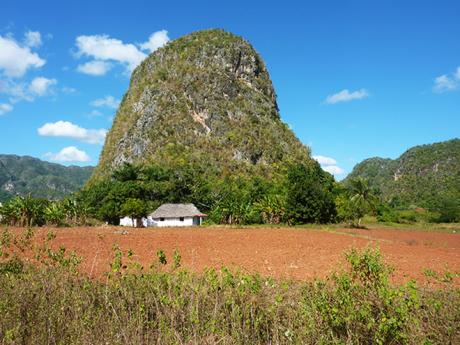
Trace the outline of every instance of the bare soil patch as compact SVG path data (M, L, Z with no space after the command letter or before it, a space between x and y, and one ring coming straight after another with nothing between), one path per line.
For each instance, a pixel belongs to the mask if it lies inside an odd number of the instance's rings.
M366 230L335 229L330 231L306 229L282 228L259 228L239 229L215 227L197 228L154 228L142 229L111 227L89 227L87 228L37 228L36 242L41 240L51 229L58 236L52 241L54 247L64 246L69 251L73 250L84 259L80 269L93 277L99 277L109 270L109 265L113 256L112 248L115 243L124 251L131 249L134 253L133 259L146 267L157 261L156 252L160 249L164 250L169 260L176 248L182 256L182 266L197 272L210 267L219 268L223 266L242 269L252 273L257 272L265 276L306 280L325 277L334 271L340 270L344 261L343 253L353 247L379 246L386 261L396 268L392 279L396 282L403 282L414 278L422 282L427 282L423 272L425 268L441 273L447 272L460 273L460 234L380 229ZM25 230L23 228L10 229L17 234ZM458 277L454 283L459 283Z

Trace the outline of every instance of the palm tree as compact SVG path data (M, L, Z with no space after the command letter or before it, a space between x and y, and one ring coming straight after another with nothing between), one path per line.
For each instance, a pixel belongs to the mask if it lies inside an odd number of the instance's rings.
M352 208L353 218L358 220L357 226L360 227L362 218L365 214L374 209L375 205L377 201L377 197L373 194L372 190L369 186L368 180L361 177L350 180L349 194L350 192L350 200Z

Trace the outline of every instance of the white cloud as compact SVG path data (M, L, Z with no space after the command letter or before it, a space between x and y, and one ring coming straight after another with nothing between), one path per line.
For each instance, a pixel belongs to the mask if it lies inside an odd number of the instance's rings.
M18 42L9 34L5 36L0 36L0 94L5 94L8 98L8 104L4 106L1 112L4 113L12 110L12 104L22 101L34 101L36 97L42 97L53 93L52 86L57 84L57 80L43 77L37 77L30 81L25 76L28 70L40 68L47 62L30 49L35 48L42 44L42 38L40 32L36 31L29 31L25 33L23 43Z
M460 81L460 66L458 67L457 68L457 69L455 73L455 78Z
M97 35L87 36L83 35L76 38L76 44L78 49L77 56L87 56L99 61L114 61L125 65L128 70L131 71L145 59L146 55L133 44L126 44L117 39L111 38L107 35Z
M321 166L322 169L334 175L340 175L344 173L344 170L338 166L337 165L337 161L334 159L330 157L320 155L316 155L311 157L318 162Z
M97 76L102 76L106 74L112 67L112 66L113 65L108 62L98 60L94 60L92 61L78 65L77 70L79 72L90 75Z
M92 60L78 66L77 71L84 73L97 76L104 75L113 67L111 63L117 63L122 65L126 68L126 72L130 73L148 56L141 50L145 50L152 52L161 47L169 41L168 33L165 29L151 34L147 42L136 45L131 43L125 43L121 40L105 35L81 35L76 38L76 45L77 49L76 56L79 57L85 56L91 58Z
M331 104L335 104L341 102L347 102L353 100L357 100L365 98L369 96L369 94L366 89L362 89L355 91L351 92L347 89L345 89L335 94L331 95L329 95L326 99L326 103Z
M91 106L98 107L106 107L110 108L115 109L119 106L120 102L120 100L116 99L112 96L108 95L103 98L100 98L95 100L90 103Z
M103 116L103 113L97 110L93 109L88 115L90 117L98 117Z
M0 115L3 115L13 110L13 106L7 103L0 103Z
M30 83L8 79L4 80L0 80L0 94L5 94L9 96L9 103L16 103L22 101L27 101L31 102L35 100L36 97L41 97L46 96L53 93L52 87L57 84L57 79L50 79L43 77L38 77L33 79Z
M442 75L436 78L435 79L433 89L434 92L439 93L456 90L458 87L458 82L452 78L451 78L447 75Z
M43 96L47 95L50 91L50 89L53 85L57 84L57 80L55 79L50 79L43 77L38 77L33 79L29 86L29 91L34 95L39 96Z
M141 44L140 43L140 48L144 50L149 50L151 53L163 46L170 40L168 36L168 32L166 30L163 30L155 32L150 36L148 41Z
M84 151L80 150L74 146L70 146L64 148L57 153L53 153L49 152L44 155L44 157L52 161L65 162L85 162L90 161L89 155Z
M39 47L42 43L41 35L40 32L36 31L29 31L25 33L25 36L24 43L27 47L31 47L31 48L35 47Z
M8 95L10 103L16 103L22 100L32 101L33 97L28 92L27 84L23 82L18 82L10 80L0 80L0 93Z
M452 91L460 89L460 65L454 72L450 74L446 74L439 76L434 79L433 92L438 93L442 93L450 91Z
M72 94L78 91L74 88L66 86L64 86L61 90L63 93L68 94Z
M38 133L43 136L64 137L72 138L84 142L91 144L103 144L107 131L106 129L89 129L83 128L70 122L61 120L54 123L47 123L38 129Z
M333 165L337 164L336 160L332 158L324 156L318 155L314 156L311 157L316 160L316 161L322 165Z
M0 71L3 71L4 75L8 77L22 77L29 68L40 68L47 62L38 56L38 54L31 52L30 48L26 46L21 46L12 38L0 36Z
M334 175L339 175L344 173L344 170L341 168L335 165L332 165L328 166L322 167L322 169Z

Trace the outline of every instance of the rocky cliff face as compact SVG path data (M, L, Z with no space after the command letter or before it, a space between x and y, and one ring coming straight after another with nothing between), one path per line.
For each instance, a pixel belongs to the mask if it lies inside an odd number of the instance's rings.
M270 169L281 162L310 160L309 152L280 119L275 92L264 63L252 46L242 38L220 30L208 30L193 33L171 42L151 55L133 72L129 89L125 95L109 132L93 180L107 175L125 162L141 164L155 162L163 164L173 164L179 162L200 162L204 165L219 171L227 169L233 170Z

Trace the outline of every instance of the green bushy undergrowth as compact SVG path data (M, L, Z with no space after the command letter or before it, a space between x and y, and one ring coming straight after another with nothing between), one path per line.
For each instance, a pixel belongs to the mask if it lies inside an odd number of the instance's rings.
M133 260L133 251L124 252L114 245L110 271L103 280L95 280L78 273L79 258L62 248L56 251L49 248L54 234L49 234L40 248L35 248L37 265L24 262L17 253L27 249L26 235L15 237L5 230L1 238L0 281L0 343L5 344L434 344L454 344L460 341L460 290L450 286L441 290L430 290L418 287L414 281L395 287L389 283L390 267L385 264L378 250L368 249L362 251L352 250L346 253L348 268L324 280L309 282L284 281L231 271L225 268L219 270L209 269L200 275L181 269L181 255L176 251L170 260L163 251L152 252L152 266L144 268ZM15 252L16 244L23 247Z

